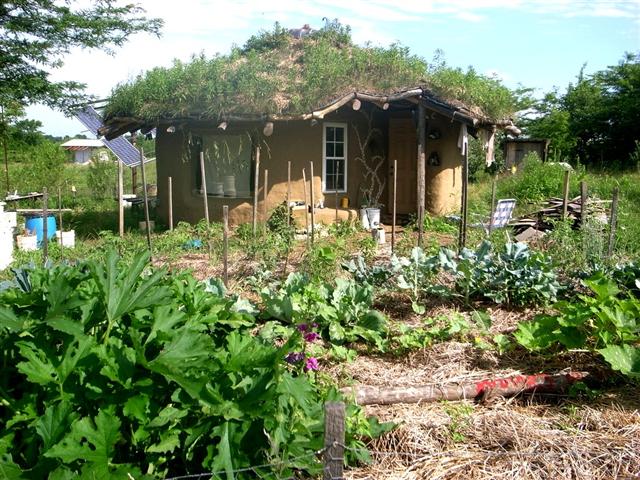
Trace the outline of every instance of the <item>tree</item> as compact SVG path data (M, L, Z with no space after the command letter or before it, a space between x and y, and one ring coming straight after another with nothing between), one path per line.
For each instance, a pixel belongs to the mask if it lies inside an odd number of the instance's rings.
M71 0L10 0L0 2L0 105L16 102L22 106L38 102L54 108L65 108L81 99L84 85L73 81L55 82L50 79L48 69L60 68L64 56L72 47L99 48L112 53L111 48L123 45L131 35L140 32L158 34L163 20L145 18L143 9L133 4L121 6L114 0L94 0L85 7L75 6Z

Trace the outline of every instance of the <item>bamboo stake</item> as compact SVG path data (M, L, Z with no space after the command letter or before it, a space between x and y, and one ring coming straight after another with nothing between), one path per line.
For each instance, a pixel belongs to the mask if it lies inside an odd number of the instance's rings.
M310 190L311 212L311 244L314 245L315 231L315 210L314 187L314 175L313 162L310 162Z
M287 196L286 200L287 206L287 227L290 228L291 206L290 207L291 199L291 161L288 161L287 176Z
M228 289L228 206L224 204L223 209L223 278L224 284Z
M43 222L43 264L46 264L48 256L48 194L47 189L45 186L43 189L43 210L42 214Z
M140 147L140 164L142 180L144 203L144 207L146 227L146 232L148 248L151 255L152 250L151 241L151 230L149 213L149 209L147 189L146 174L144 162L144 152L142 147Z
M426 140L426 110L424 105L421 101L418 108L418 142L417 177L417 188L418 206L417 210L418 218L418 246L422 246L423 240L424 218L426 183L426 162L425 158Z
M309 207L307 201L307 184L305 170L304 168L302 169L303 181L304 198L305 208L305 215L304 213L305 218L306 238L307 250L309 247L310 236L309 225Z
M263 235L266 235L267 231L268 209L267 199L268 193L268 169L264 169L264 176L263 199Z
M59 241L60 245L60 250L61 258L63 258L63 232L62 209L62 200L61 189L62 188L58 187L58 209L59 227L60 237Z
M458 250L460 253L466 244L467 224L467 208L468 176L468 149L466 149L463 161L462 184L462 195L461 214L461 218L459 234Z
M615 187L613 193L611 212L610 225L609 237L607 257L612 257L615 240L616 235L617 217L618 204L619 194L619 187Z
M395 159L393 169L393 194L392 217L391 247L392 253L394 252L395 246L396 225L397 203L397 159Z
M588 188L586 182L582 181L580 182L581 202L581 214L580 218L581 222L581 229L584 229L586 220L587 202Z
M567 212L569 200L569 194L570 174L570 170L565 171L563 186L563 194L562 217L562 221L566 220L567 216Z
M137 192L137 167L133 166L131 170L132 178L132 192L130 192L134 195L137 195L136 190Z
M258 202L259 184L259 176L260 154L260 149L259 145L256 149L256 159L255 163L254 184L253 214L252 223L252 233L254 238L256 237L257 229Z
M492 182L491 204L491 208L490 219L488 229L490 235L493 230L493 226L495 218L496 195L496 182L495 175Z
M118 193L118 216L119 236L122 238L124 235L124 214L123 191L124 187L123 174L123 166L122 162L118 158L118 183L117 187Z
M201 182L204 205L204 211L206 223L208 226L210 222L209 220L208 199L206 183L206 176L204 158L204 154L201 150L200 155Z
M590 375L586 372L571 372L564 374L551 375L547 374L517 375L510 377L461 383L457 382L441 385L431 385L383 388L377 387L347 387L340 391L346 396L355 397L355 402L360 405L370 405L374 404L385 405L401 403L436 402L434 401L471 399L480 400L497 396L509 397L524 393L561 393L567 391L572 384L585 379Z
M170 175L168 178L168 207L169 225L169 229L171 232L174 228L173 213L173 203L172 182L172 178Z

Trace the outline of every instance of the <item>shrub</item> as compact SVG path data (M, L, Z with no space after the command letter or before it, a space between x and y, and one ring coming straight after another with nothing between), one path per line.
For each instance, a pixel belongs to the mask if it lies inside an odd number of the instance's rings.
M93 197L97 199L104 199L114 196L116 188L117 176L117 163L112 160L102 160L94 156L88 168L87 179L87 184Z

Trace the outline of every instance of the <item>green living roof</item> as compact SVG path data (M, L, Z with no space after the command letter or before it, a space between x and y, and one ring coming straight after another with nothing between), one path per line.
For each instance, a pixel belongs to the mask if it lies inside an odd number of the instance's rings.
M242 48L235 47L229 54L207 58L202 54L195 56L188 62L175 61L170 68L155 68L115 88L103 114L108 124L124 117L150 123L163 119L187 118L220 119L229 116L254 115L293 116L306 114L352 92L386 95L419 86L449 104L485 121L505 119L515 111L516 99L514 94L496 79L480 75L470 68L466 71L449 67L441 61L429 66L423 58L411 54L408 48L395 44L388 47L358 46L352 42L349 27L334 22L301 38L294 38L290 32L276 24L272 31L262 32L250 38Z

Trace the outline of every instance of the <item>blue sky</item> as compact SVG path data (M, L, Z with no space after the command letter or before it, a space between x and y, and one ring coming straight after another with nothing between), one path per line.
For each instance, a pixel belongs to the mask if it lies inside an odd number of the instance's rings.
M101 51L75 50L65 57L65 65L51 74L55 80L74 80L86 83L89 93L105 99L116 84L133 78L142 71L157 66L169 66L174 57L185 61L194 53L203 52L207 55L228 52L232 44L243 44L250 35L262 29L270 29L276 20L289 29L307 23L316 28L323 26L323 17L335 18L351 26L354 40L358 43L369 41L376 46L397 42L409 47L412 52L429 60L437 49L441 49L448 64L463 67L472 66L481 73L498 76L510 87L523 86L535 88L540 94L558 86L562 92L586 62L586 73L592 73L618 62L625 52L640 52L640 0L476 0L472 1L456 0L320 0L312 1L290 0L241 0L232 2L217 0L140 0L148 15L165 19L162 37L136 36L112 57ZM45 133L60 135L81 133L84 128L76 121L41 106L31 106L27 116L43 121Z

